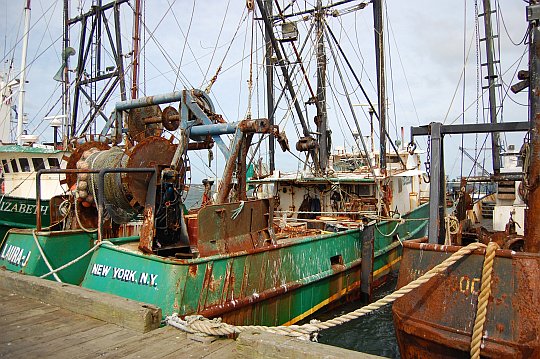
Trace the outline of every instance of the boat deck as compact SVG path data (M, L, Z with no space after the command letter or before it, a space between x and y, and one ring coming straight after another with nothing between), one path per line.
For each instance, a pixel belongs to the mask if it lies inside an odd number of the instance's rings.
M0 325L2 334L0 336L0 357L19 358L44 357L65 358L147 358L151 357L168 358L177 357L192 358L219 358L223 359L235 357L235 341L231 339L219 339L211 343L202 343L191 339L184 333L172 327L163 327L144 334L80 314L16 294L0 287Z

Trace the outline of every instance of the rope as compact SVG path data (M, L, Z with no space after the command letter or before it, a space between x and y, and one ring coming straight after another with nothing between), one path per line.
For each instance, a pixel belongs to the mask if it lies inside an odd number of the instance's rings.
M221 322L221 318L210 320L199 315L186 316L184 321L175 313L171 316L167 316L165 321L169 325L190 333L203 333L208 335L221 336L240 333L249 330L259 330L298 338L307 340L315 338L315 334L321 330L331 328L358 318L365 315L390 303L410 292L444 271L465 256L478 249L485 248L485 245L481 243L472 243L467 246L460 249L444 261L433 268L417 279L392 293L368 305L351 312L329 320L324 322L312 321L309 323L301 325L281 326L275 326L275 327L250 325L246 326L236 326Z
M45 254L40 244L39 243L36 233L36 230L32 230L32 234L37 247L46 265L51 272L53 272L54 271ZM52 274L57 282L62 283L62 282L56 273L52 273Z
M94 233L98 231L98 229L88 229L85 227L83 225L80 219L79 214L78 207L78 203L76 202L78 197L78 191L77 193L77 198L75 199L74 208L75 216L78 224L81 229L85 232L90 233ZM91 176L90 177L91 179Z
M391 219L397 222L394 228L390 233L386 234L382 233L376 223L374 226L378 233L384 237L392 237L397 231L400 225L405 223L405 222L401 217L401 215L398 216L400 217L394 218Z
M239 216L244 207L245 202L243 201L241 201L239 207L234 210L233 211L231 215L231 219L234 220Z
M105 240L97 243L90 249L86 252L80 256L65 264L39 277L40 278L45 278L52 274L54 274L74 264L94 251L100 246L105 243L113 245L113 243Z
M471 341L471 347L470 352L471 358L476 359L480 358L481 343L484 325L486 318L488 300L491 294L491 280L494 260L496 251L499 248L498 244L494 242L490 242L487 247L482 272L482 281L480 293L478 297L478 302L476 316Z

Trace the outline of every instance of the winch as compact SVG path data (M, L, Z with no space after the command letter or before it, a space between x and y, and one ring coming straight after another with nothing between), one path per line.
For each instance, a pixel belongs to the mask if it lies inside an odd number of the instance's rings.
M117 142L123 141L123 145L110 147L106 142L93 139L74 146L67 167L95 172L67 176L67 182L75 194L75 204L84 223L98 221L99 238L108 237L107 233L116 234L121 226L136 220L141 221L139 249L147 253L159 253L173 248L175 253L191 251L184 216L186 210L182 200L190 187L188 182L190 170L188 150L211 149L216 143L226 160L225 171L219 188L218 203L246 199L245 178L247 152L254 133L265 133L280 136L277 126L270 125L268 119L248 119L232 123L225 122L221 115L215 113L213 104L207 94L199 90L185 90L167 94L136 99L117 103L107 131L111 129L123 136L115 138ZM220 136L225 134L235 134L228 148ZM103 179L101 194L99 188L100 174ZM179 102L178 110L170 104ZM169 104L163 111L159 104ZM143 172L135 169L148 169Z

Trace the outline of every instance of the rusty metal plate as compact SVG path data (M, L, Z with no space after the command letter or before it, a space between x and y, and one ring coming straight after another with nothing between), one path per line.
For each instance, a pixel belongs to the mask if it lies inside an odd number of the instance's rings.
M64 159L67 163L66 164L66 169L77 169L77 163L81 158L84 152L93 148L95 148L101 151L110 149L109 145L103 142L95 141L90 141L78 144L71 148L73 150L69 156L64 157ZM68 186L69 189L77 183L77 174L72 173L70 174L65 174L66 178L65 182Z
M127 152L129 158L127 162L127 168L151 168L157 166L161 166L166 167L170 166L173 157L177 146L166 139L161 137L152 136L144 139L139 143ZM132 205L138 204L144 207L147 191L148 183L152 174L140 173L127 173L123 178L124 183L133 196Z
M160 136L162 132L162 113L161 108L157 105L152 106L148 106L140 108L136 108L129 111L127 127L128 127L128 134L131 140L139 142L148 137L153 136Z
M207 206L201 209L198 214L198 248L201 256L208 256L216 254L222 254L233 253L263 247L271 243L270 238L269 227L270 209L272 205L272 201L268 199L255 200L245 201L243 205L239 202Z
M401 354L403 358L419 358L436 357L445 358L468 357L473 326L475 319L485 251L479 250L461 260L444 273L395 301L393 308L394 322ZM540 353L540 296L538 277L540 266L540 255L536 254L514 252L509 250L498 250L494 261L491 294L488 302L481 353L482 357L538 357ZM405 242L397 286L402 287L447 258L461 247Z

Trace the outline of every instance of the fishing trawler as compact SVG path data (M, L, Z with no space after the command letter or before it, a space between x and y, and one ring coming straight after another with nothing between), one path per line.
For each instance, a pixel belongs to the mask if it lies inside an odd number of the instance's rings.
M64 165L62 157L66 153L59 148L57 141L57 129L62 126L63 116L53 116L44 120L50 120L55 133L55 141L50 144L38 144L39 136L30 134L24 129L25 121L25 102L27 63L27 53L30 28L30 1L26 1L24 8L24 31L20 73L15 77L12 64L0 73L0 217L0 238L4 238L7 231L12 228L35 228L36 212L41 211L44 223L49 224L51 206L56 209L63 201L56 203L49 202L52 197L63 194L67 189L59 183L59 176L44 176L42 185L43 191L43 200L40 206L36 206L35 177L37 172L41 169L57 169ZM16 122L14 116L14 99L19 100L16 108ZM17 131L12 131L11 126L15 121Z
M0 265L8 270L76 284L88 288L154 304L162 308L163 316L176 312L180 315L199 314L209 317L219 317L230 323L271 325L295 323L330 305L363 293L369 297L372 291L399 263L402 242L424 236L428 206L420 201L420 184L422 173L414 161L417 155L412 147L393 159L412 164L391 172L393 182L389 182L383 169L376 169L383 175L373 176L375 162L365 159L368 151L358 152L352 160L356 162L363 160L369 171L349 173L353 180L332 175L319 169L316 174L337 185L353 183L358 198L345 217L319 216L323 210L310 208L308 212L315 217L310 225L292 226L288 216L276 216L274 198L247 196L246 176L250 148L255 136L273 137L290 154L286 137L270 119L251 116L239 121L227 123L207 91L190 88L184 90L118 101L102 132L111 142L92 139L73 148L65 169L40 170L37 176L37 202L41 200L40 177L52 173L66 173L66 186L73 189L68 212L51 219L56 226L44 230L39 212L35 230L11 230L0 250ZM216 196L205 194L204 207L186 212L185 201L191 164L187 154L211 149L215 144L226 160ZM92 23L91 33L98 30L94 16L112 10L117 20L121 0L91 10L69 21ZM301 140L317 168L320 150L308 139ZM102 76L83 64L76 67L88 83ZM266 27L270 27L270 19L261 1L256 2ZM390 201L390 189L396 187L394 198L406 197L406 206ZM110 77L124 72L118 61ZM270 40L270 44L277 55L280 46ZM384 146L378 161L385 162ZM249 16L254 17L253 7L248 6ZM85 59L83 43L79 56ZM228 146L226 135L234 135ZM98 118L102 114L98 110L92 113ZM344 195L343 203L352 201ZM408 183L410 177L416 184Z
M536 185L539 173L538 152L539 146L538 129L539 107L537 93L539 86L538 77L539 51L539 5L532 0L527 8L527 16L529 36L529 68L519 78L523 81L511 87L514 93L529 87L529 121L464 125L453 126L436 123L412 129L413 135L430 135L432 146L432 177L429 233L428 238L404 243L403 259L397 286L402 287L469 243L480 242L488 246L484 249L476 250L456 263L443 274L436 277L395 302L393 308L394 322L401 354L405 358L507 357L518 358L538 357L540 353L539 314L538 270L540 263L538 231L538 197L540 193ZM443 193L444 163L440 155L443 150L442 142L444 135L464 133L493 133L498 132L526 132L528 138L521 153L523 164L521 195L525 203L524 234L519 234L508 205L505 230L489 230L481 227L475 229L464 222L450 222L443 209ZM484 1L484 16L491 17L490 2ZM502 190L502 194L514 193ZM488 36L488 43L494 39Z

